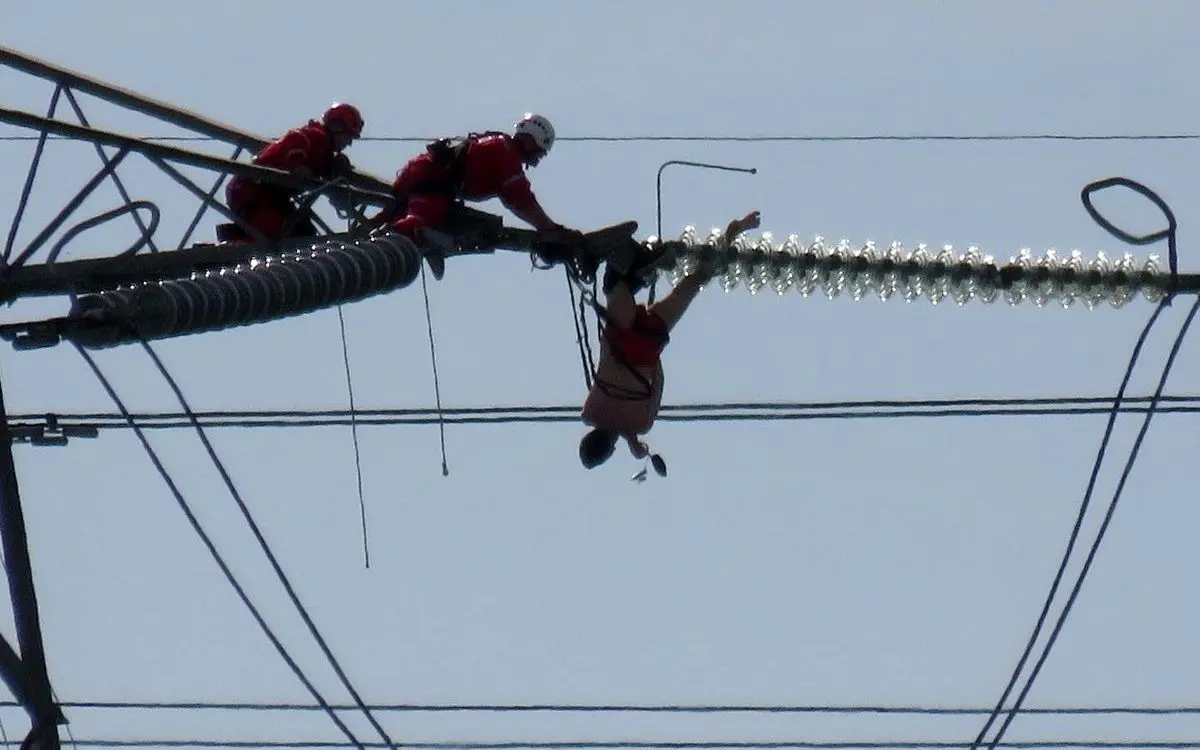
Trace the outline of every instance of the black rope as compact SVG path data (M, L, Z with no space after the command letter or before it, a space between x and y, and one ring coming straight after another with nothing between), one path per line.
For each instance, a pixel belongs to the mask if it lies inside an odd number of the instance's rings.
M365 568L370 569L370 564L364 486L358 430L357 412L355 404L351 364L348 348L347 334L343 306L338 304L337 308L349 403L351 434L354 454L358 497L360 512L364 561Z
M581 325L583 329L585 350L588 364L592 371L595 372L595 359L591 347L591 333L588 329L586 311L588 307L587 302L587 298L581 296L579 303ZM593 279L590 292L590 299L594 300L596 296L598 283L595 279ZM601 324L598 311L592 310L596 320L597 334L599 334Z
M644 401L653 397L655 386L638 368L629 362L620 349L609 340L608 350L616 361L620 363L630 375L640 383L642 389L638 390L600 379L598 371L592 364L593 382L608 396L615 399L630 401ZM608 326L610 322L607 311L596 299L596 282L593 281L592 290L586 289L579 277L568 269L568 280L579 286L581 294L580 307L589 306L596 315L598 338L603 339L609 335ZM660 338L663 333L656 331L649 334ZM586 321L586 316L581 312L581 317ZM602 347L605 342L601 341ZM590 358L590 347L588 353Z
M1149 408L1148 397L1127 397L1114 406L1113 399L1096 397L816 402L741 402L668 404L663 407L657 420L693 423L740 421L789 421L871 419L1024 417L1036 416L1057 417L1110 415L1114 408L1121 414L1145 413ZM540 406L443 407L441 418L435 408L370 409L353 412L343 409L287 410L220 410L195 412L196 418L209 428L280 428L336 427L352 425L379 427L432 424L443 418L449 423L465 425L493 425L535 423L560 423L577 421L579 405L556 405ZM11 415L8 422L19 432L44 425L48 417L60 428L128 429L120 414L97 412L41 414L29 413ZM193 427L186 414L179 412L134 412L133 419L144 429L170 430ZM1159 414L1200 414L1200 396L1164 395L1155 411Z
M146 437L144 431L138 426L108 378L85 348L75 343L76 348L118 409L126 418L147 455L166 484L187 518L189 523L243 603L277 651L311 695L319 703L335 724L359 750L363 750L364 746L330 706L292 657L263 617L229 567L208 534L198 520L187 501ZM76 744L88 744L85 740Z
M1005 710L1004 705L1017 682L1043 628L1073 552L1098 479L1122 400L1146 339L1162 312L1171 304L1174 292L1170 292L1157 306L1138 337L1115 398L1077 517L1061 561L1034 628L999 700L971 746L975 750L984 740L985 735L1002 712L1007 715L988 748L997 746L1015 717L1046 660L1071 610L1105 534L1157 407L1175 359L1200 304L1200 297L1189 312L1174 342L1155 391L1145 412L1145 416L1101 526L1065 605L1039 658L1013 706ZM1166 239L1169 247L1169 268L1173 280L1179 276L1176 243L1177 222L1169 206L1149 188L1126 178L1109 178L1086 185L1080 196L1090 216L1111 234L1129 244L1144 245ZM1098 213L1090 199L1095 192L1115 186L1128 187L1151 200L1162 212L1167 221L1167 227L1161 231L1138 236L1123 231Z
M1119 412L1119 407L1145 342L1154 324L1166 306L1161 302L1155 309L1137 339L1115 397L1082 501L1065 550L1032 632L1001 696L992 712L972 744L972 750L980 744L994 721L998 718L1032 651L1044 625L1072 554L1091 500ZM1010 716L1015 712L1015 708L1010 711Z
M564 266L564 272L570 299L570 305L585 384L587 390L591 390L594 366L589 357L589 351L590 345L586 338L586 334L583 326L586 324L585 309L582 298L577 302L573 277L570 269Z
M563 741L450 742L444 741L409 742L406 748L432 750L736 750L934 750L967 748L964 743L949 741L764 741L751 740L705 741L649 741L627 740L605 741ZM80 747L240 748L262 750L269 748L301 748L308 750L345 747L345 743L320 740L232 740L88 738L77 741ZM1030 740L1004 744L1010 748L1038 749L1063 748L1144 748L1148 750L1180 750L1200 748L1199 740L1164 741L1094 740ZM376 743L368 743L369 748L384 747Z
M436 411L438 415L438 420L441 457L441 469L443 477L449 475L445 436L445 421L442 407L440 389L440 378L438 373L436 351L430 304L425 272L425 263L421 264L421 277L428 336L431 359L431 365L435 395Z
M1144 416L1143 422L1131 450L1099 530L1086 558L1066 603L1044 648L1015 704L1009 711L996 736L989 744L989 749L997 747L1032 687L1033 683L1048 657L1051 650L1080 591L1113 516L1152 419L1155 414L1154 401ZM1191 308L1175 340L1159 380L1156 393L1162 393L1171 369L1188 330L1200 308L1200 296ZM1163 309L1168 303L1165 299L1158 309ZM1094 480L1089 485L1088 491L1089 495L1094 485Z
M714 714L723 713L893 715L986 715L993 709L981 707L923 706L917 705L790 705L768 704L526 704L446 704L390 703L370 705L371 710L380 712L443 713L625 713ZM310 712L323 710L323 707L305 703L270 702L142 701L69 701L59 703L64 708L91 710L196 710L266 712ZM1173 706L1075 706L1022 708L1025 714L1052 716L1120 715L1158 716L1177 715L1200 715L1200 705L1177 705ZM357 711L359 707L349 704L332 704L335 711ZM21 707L14 701L0 702L1 707Z
M143 348L151 358L183 409L201 441L211 461L218 472L287 593L311 634L342 683L371 724L389 746L395 749L394 743L363 702L310 616L266 540L254 518L223 463L218 456L203 427L195 417L180 387L147 340L139 339Z

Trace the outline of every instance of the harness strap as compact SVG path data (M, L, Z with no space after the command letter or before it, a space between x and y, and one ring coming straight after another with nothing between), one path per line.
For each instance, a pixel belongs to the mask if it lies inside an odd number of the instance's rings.
M590 302L598 317L604 324L601 335L606 338L609 348L613 355L643 386L644 392L633 389L603 380L597 374L594 379L596 383L605 394L618 399L635 401L651 399L653 392L653 385L623 354L609 332L612 322L606 309L592 298ZM631 330L655 340L664 345L670 342L670 332L647 328L639 323L635 317Z
M446 173L442 176L421 182L412 188L411 193L443 193L453 200L458 200L466 170L468 152L471 144L480 138L505 134L500 131L485 131L481 133L471 132L464 136L443 137L428 143L425 150L433 157L435 165L446 168Z

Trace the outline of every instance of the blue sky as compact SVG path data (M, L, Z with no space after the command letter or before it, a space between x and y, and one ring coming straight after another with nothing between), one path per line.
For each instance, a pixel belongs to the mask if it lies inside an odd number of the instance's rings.
M649 436L670 462L670 479L631 485L628 458L588 473L577 464L577 425L457 426L447 430L450 477L441 476L437 427L367 428L360 434L373 566L364 571L349 429L217 430L209 434L300 595L362 695L375 702L865 703L991 706L1028 636L1070 530L1104 426L1104 416L762 423L659 424ZM1124 253L1082 210L1078 190L1094 179L1125 174L1157 189L1180 215L1181 269L1190 271L1197 142L573 142L590 135L1148 134L1197 132L1188 50L1200 11L1192 2L926 2L458 3L451 9L407 2L124 2L118 6L69 1L6 8L0 43L266 136L307 120L335 98L362 108L369 136L427 136L507 126L528 109L549 115L564 140L530 176L551 217L585 229L632 218L654 231L654 171L667 158L757 167L757 176L671 170L664 181L664 230L708 229L755 208L773 235L979 246L1004 261L1021 249ZM131 433L112 430L64 449L16 448L53 685L64 700L308 700L206 554ZM669 403L910 398L1112 395L1151 304L1096 309L838 299L706 289L665 353ZM1197 513L1185 468L1198 443L1189 416L1158 416L1082 596L1029 699L1032 705L1199 705L1191 581ZM456 261L429 291L444 406L582 404L583 384L562 274L531 272L525 257L507 254ZM196 409L344 408L346 396L337 314L330 312L155 345ZM973 739L980 720L786 717L392 717L395 740L648 739ZM285 643L331 701L345 700L192 432L150 436L206 527ZM429 407L434 399L421 285L345 307L357 402L363 408ZM74 713L76 736L338 738L323 716L247 717ZM112 405L72 348L0 354L9 411L111 411ZM1188 719L1016 719L1007 739L1195 737ZM53 143L29 210L26 241L98 167L90 146ZM130 346L97 357L134 410L178 408L144 352ZM161 206L165 242L178 237L196 206L184 191L140 160L121 172L137 194ZM1165 312L1129 390L1149 394L1187 305ZM358 167L387 178L420 146L417 142L356 143L350 153ZM0 206L15 207L33 144L0 141ZM145 136L179 134L167 125L84 98L95 125ZM4 106L44 113L52 85L0 69ZM130 244L133 222L114 222L70 246L68 257L105 256ZM1094 503L1106 504L1140 417L1122 417ZM1200 360L1186 342L1167 392L1192 394ZM61 299L9 307L6 320L64 312ZM109 187L87 205L93 214L118 204ZM2 714L10 737L23 731L19 712Z

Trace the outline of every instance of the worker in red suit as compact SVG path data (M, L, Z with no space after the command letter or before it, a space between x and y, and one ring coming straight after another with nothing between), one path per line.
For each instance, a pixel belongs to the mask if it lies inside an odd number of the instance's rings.
M365 123L358 109L350 104L335 102L324 112L320 121L311 120L304 126L292 129L262 149L252 160L252 164L283 170L299 177L329 180L350 172L350 163L343 151L361 135ZM271 240L287 237L315 236L316 230L307 214L301 215L292 200L296 190L235 175L227 185L226 194L227 205L233 214L258 230Z
M581 233L562 226L549 217L534 194L525 171L526 166L536 166L550 150L555 140L555 131L548 118L528 112L515 125L512 133L493 131L470 134L464 137L440 139L428 145L425 151L415 156L398 172L392 185L394 203L370 219L375 224L384 224L420 243L422 231L442 227L457 201L482 201L498 197L507 208L536 229L563 240L577 239ZM444 261L435 248L426 248L426 258L438 280L444 273Z

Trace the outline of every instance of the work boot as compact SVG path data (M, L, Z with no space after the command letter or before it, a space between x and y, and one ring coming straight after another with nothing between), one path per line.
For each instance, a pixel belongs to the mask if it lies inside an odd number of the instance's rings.
M444 276L445 270L445 258L440 252L434 251L430 251L425 254L425 259L435 280L441 281Z
M442 232L425 228L420 231L421 242L418 243L424 259L428 264L431 272L436 280L440 280L444 277L445 269L445 258L447 251L453 250L454 246L449 236Z
M606 266L625 278L633 289L637 290L645 287L652 281L667 255L667 249L661 244L650 245L634 241L610 253Z
M615 266L608 264L605 271L602 282L602 289L605 294L610 293L618 283L624 282L629 288L631 293L635 295L643 289L648 286L649 280L644 274L635 273L623 273Z
M635 241L630 241L610 250L605 260L607 269L623 275L629 273L637 264L638 257L643 246Z
M632 275L643 275L647 273L653 275L655 268L666 255L666 248L661 244L648 244L636 241L632 241L610 252L607 262L609 266L614 267L620 272Z

